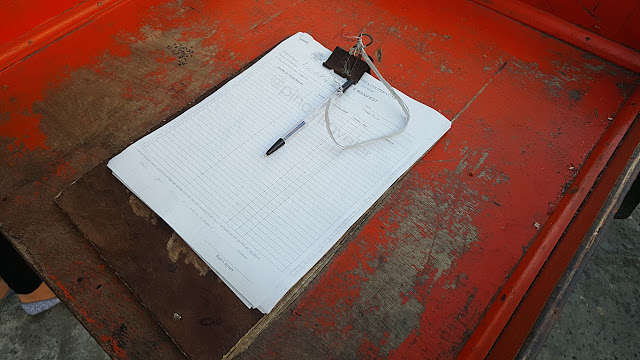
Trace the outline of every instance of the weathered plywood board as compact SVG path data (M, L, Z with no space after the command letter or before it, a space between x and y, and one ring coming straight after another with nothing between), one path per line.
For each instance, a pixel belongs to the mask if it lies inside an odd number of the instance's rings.
M257 310L249 310L236 296L168 225L114 177L106 165L101 164L66 189L57 199L58 204L68 213L72 220L94 245L101 255L116 273L132 290L158 321L172 336L190 358L197 359L220 358L230 350L237 342L263 315Z

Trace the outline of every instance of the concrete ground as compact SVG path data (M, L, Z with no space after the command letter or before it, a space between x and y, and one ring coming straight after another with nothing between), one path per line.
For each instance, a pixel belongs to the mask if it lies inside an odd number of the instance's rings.
M629 218L622 220L613 220L605 230L599 244L572 292L558 320L538 355L537 360L558 359L640 359L640 292L640 205Z
M88 360L101 360L109 358L96 342L65 307L61 304L43 313L33 316L27 315L22 309L16 296L11 295L0 303L0 359L14 360L73 360L77 359Z
M639 358L640 350L637 346L640 330L640 206L630 218L625 220L613 220L604 233L599 245L573 291L559 319L538 356L538 360L555 359L630 359ZM14 295L0 303L0 359L59 360L92 359L109 359L105 353L63 305L59 305L48 311L36 316L25 315Z

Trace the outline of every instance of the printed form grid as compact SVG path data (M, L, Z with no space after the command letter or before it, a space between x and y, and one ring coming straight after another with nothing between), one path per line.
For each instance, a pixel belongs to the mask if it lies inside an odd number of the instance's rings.
M316 120L297 135L291 146L298 142L306 145L303 152L297 154L296 158L275 173L257 177L254 172L258 169L264 170L264 159L260 153L259 143L253 140L264 128L291 111L291 103L267 90L270 79L259 76L251 76L244 79L240 86L254 91L237 92L229 91L173 127L141 148L144 157L148 158L190 198L234 232L233 237L253 247L255 253L263 257L282 272L302 255L372 186L378 182L391 167L405 155L401 145L410 139L400 138L392 143L386 143L372 155L353 150L341 151L331 143L321 118ZM332 120L339 126L333 129L339 137L356 139L371 136L370 127L356 118L347 118L338 111L332 113ZM335 88L311 78L311 82L304 85L305 99ZM243 116L238 117L235 103L251 109L262 117L260 121L249 121ZM288 242L283 234L295 234L298 241ZM321 171L330 181L321 181L315 176ZM291 125L302 115L294 114ZM208 188L206 184L216 184L216 188ZM334 194L330 199L325 198L326 193ZM356 175L355 179L343 174Z

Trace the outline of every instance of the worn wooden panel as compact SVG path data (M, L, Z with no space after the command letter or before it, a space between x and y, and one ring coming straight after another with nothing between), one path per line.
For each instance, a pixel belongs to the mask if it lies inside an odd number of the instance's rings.
M640 51L640 30L638 26L640 22L640 0L634 0L524 0L520 1L529 4L588 30L612 40Z
M458 0L417 3L407 1L346 3L338 1L267 2L157 1L119 2L89 23L0 72L0 164L5 174L0 180L0 222L4 231L105 348L117 358L140 358L152 353L162 359L182 356L161 328L104 264L94 250L52 201L57 192L158 124L286 36L304 29L328 47L350 44L344 37L365 29L377 40L371 50L378 56L382 73L398 88L455 120L451 132L407 174L361 227L300 299L274 320L243 357L450 357L457 353L537 233L536 223L543 227L590 151L637 83L638 76L472 3Z
M182 359L186 358L173 341L159 326L128 288L117 278L91 245L75 227L68 218L52 200L56 191L54 186L63 187L69 180L63 180L65 175L60 175L61 179L47 183L28 184L21 189L23 196L16 192L10 193L3 193L0 220L2 233L8 237L49 286L105 350L112 356L119 359L143 359L154 353L154 359ZM22 222L30 225L26 227L19 227L16 223L15 217L19 217Z
M72 220L95 246L105 260L150 310L163 327L167 330L191 359L220 358L230 350L237 342L263 315L257 310L249 310L170 227L114 177L106 165L101 164L73 184L57 197L57 202L70 216Z

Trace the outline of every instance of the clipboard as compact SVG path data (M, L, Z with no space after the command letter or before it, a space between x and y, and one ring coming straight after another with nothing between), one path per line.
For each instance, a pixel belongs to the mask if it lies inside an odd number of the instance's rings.
M169 225L158 216L113 176L105 161L63 190L55 199L57 203L110 267L149 311L156 320L190 358L221 358L264 316L259 310L248 308L173 230ZM360 79L364 72L371 73L362 60L357 61L345 50L337 46L325 64L343 77ZM148 132L151 133L196 105L254 64L288 37L286 37L271 48L245 65L238 71L198 97L176 113L161 121ZM350 73L340 73L341 68L351 69Z
M247 308L242 302L174 231L171 227L141 201L113 176L105 161L63 190L56 198L56 202L99 253L102 258L135 295L157 321L187 354L191 358L221 358L264 316L259 310ZM337 46L325 65L346 78L360 78L364 72L371 72L362 60L356 61L346 51ZM254 64L285 39L248 63L237 72L201 95L178 112L159 122L149 133L171 121L209 96ZM348 74L339 72L343 68L352 69Z

